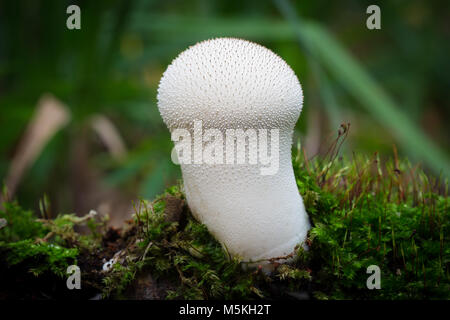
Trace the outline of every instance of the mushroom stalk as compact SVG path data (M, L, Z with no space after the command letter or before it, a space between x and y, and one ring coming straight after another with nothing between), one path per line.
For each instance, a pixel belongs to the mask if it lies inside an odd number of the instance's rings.
M300 83L291 68L278 56L264 47L244 40L228 38L220 38L199 43L182 52L169 66L161 79L158 91L158 107L164 121L171 132L180 161L187 202L194 216L207 226L209 230L224 246L231 255L241 257L244 261L262 264L269 259L286 256L292 253L296 246L305 240L309 226L308 218L296 184L291 159L291 150L293 130L301 111L303 98Z

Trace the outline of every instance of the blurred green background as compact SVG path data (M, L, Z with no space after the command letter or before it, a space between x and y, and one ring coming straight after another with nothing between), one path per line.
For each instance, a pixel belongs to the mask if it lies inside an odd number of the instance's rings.
M450 92L450 10L448 1L260 1L110 1L0 1L0 178L25 206L37 207L39 197L48 194L54 211L86 213L90 208L114 214L129 210L130 200L139 197L151 198L180 178L180 169L170 162L171 140L156 107L156 93L159 80L166 67L180 52L198 41L221 36L239 37L260 43L280 55L295 71L304 89L304 108L296 129L296 135L311 156L326 149L341 123L351 123L351 130L342 153L350 158L352 152L370 155L377 151L384 157L391 156L394 143L401 157L407 157L437 175L449 173L449 132L448 128ZM372 3L381 7L381 30L368 30L366 9ZM68 30L66 7L76 3L81 9L81 30ZM38 106L52 104L58 107L38 111Z

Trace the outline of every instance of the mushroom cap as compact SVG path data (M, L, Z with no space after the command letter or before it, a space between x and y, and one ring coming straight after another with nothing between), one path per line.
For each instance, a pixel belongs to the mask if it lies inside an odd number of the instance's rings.
M303 99L301 86L295 74L285 61L268 49L260 45L244 40L232 38L218 38L201 42L187 49L172 61L163 75L158 88L158 106L163 119L169 129L192 127L194 120L202 120L204 127L222 128L226 129L237 128L293 128L301 112Z

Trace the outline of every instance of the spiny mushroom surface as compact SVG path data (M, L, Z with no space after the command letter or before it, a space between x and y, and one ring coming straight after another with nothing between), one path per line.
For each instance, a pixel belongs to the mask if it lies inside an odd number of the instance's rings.
M293 130L301 112L303 99L301 86L295 74L285 61L263 46L244 40L229 38L219 38L198 43L184 51L169 65L160 82L158 90L158 108L165 123L173 134L176 129L187 129L192 135L193 140L208 129L215 129L215 138L200 142L204 152L214 141L224 146L215 149L214 154L220 154L225 160L227 155L226 136L228 129L256 130L257 134L275 129L274 133L267 134L268 143L279 132L279 144L267 146L272 156L276 155L276 163L272 163L274 170L270 170L268 164L249 162L250 138L245 139L246 158L229 163L208 163L196 161L195 144L192 140L192 163L181 163L185 191L188 204L194 216L207 226L210 232L225 246L229 253L239 256L249 263L291 254L296 246L304 241L309 227L309 221L295 181L291 160L291 150ZM263 141L259 134L257 155L265 152L260 146ZM201 120L202 128L194 128L194 122ZM223 141L217 137L217 133L223 133ZM175 142L175 146L181 143L181 139Z

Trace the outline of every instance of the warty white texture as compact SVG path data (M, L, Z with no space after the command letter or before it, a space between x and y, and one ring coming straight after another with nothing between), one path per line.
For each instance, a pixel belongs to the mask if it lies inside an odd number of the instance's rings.
M293 251L296 245L304 241L310 224L295 181L291 160L291 150L293 130L301 112L303 99L300 83L291 68L277 55L263 46L245 40L230 38L219 38L198 43L187 49L174 59L162 76L158 90L158 108L165 123L171 132L175 129L184 128L192 131L194 120L202 120L204 129L214 128L223 132L227 129L280 129L279 151L279 171L274 175L260 175L261 164L228 165L181 164L183 178L187 201L192 212L226 248L233 255L237 255L250 262L287 255Z

